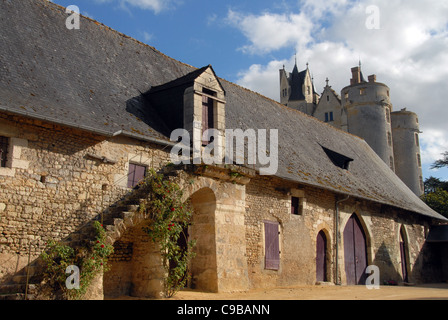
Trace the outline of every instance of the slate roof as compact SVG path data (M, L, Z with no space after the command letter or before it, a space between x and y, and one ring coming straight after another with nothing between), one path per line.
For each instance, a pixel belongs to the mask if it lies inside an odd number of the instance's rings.
M306 72L308 70L304 70L300 72L298 71L297 64L295 64L292 72L289 79L291 89L291 93L289 99L291 101L301 100L305 100L305 97L302 90L302 87L305 80Z
M164 132L163 117L145 104L144 95L152 88L195 73L198 69L170 58L151 47L87 18L82 18L80 30L68 30L65 26L66 13L64 8L44 0L0 1L0 110L11 112L100 133L109 136L123 134L161 143L169 143L169 139ZM227 81L220 79L226 94L226 128L257 129L279 129L279 164L278 177L304 184L332 190L338 193L397 207L430 217L444 219L440 215L428 207L403 183L362 139L332 127L316 119ZM348 171L335 166L322 147L326 148L352 159Z

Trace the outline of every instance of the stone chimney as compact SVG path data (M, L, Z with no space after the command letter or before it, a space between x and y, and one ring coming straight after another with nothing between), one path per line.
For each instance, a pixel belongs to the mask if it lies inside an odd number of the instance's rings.
M368 77L368 81L369 83L373 83L376 82L376 76L374 73L373 75L369 75Z
M352 79L350 81L350 85L352 85L357 84L361 82L361 76L360 67L354 67L352 68L351 69L352 75Z

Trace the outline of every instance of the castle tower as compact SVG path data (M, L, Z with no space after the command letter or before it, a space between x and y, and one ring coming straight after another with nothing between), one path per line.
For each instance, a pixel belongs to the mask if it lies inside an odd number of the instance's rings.
M363 138L370 146L391 169L394 170L394 160L391 123L391 117L392 105L389 98L389 88L383 83L376 82L376 76L372 75L368 77L368 81L365 81L360 66L351 69L352 73L352 77L350 81L350 85L341 90L342 107L347 111L347 130L351 133Z
M393 140L393 144L395 163L395 171L398 177L418 196L422 195L424 190L423 183L420 152L419 137L419 129L418 118L416 114L405 109L391 113L391 121Z
M292 108L303 112L311 116L318 102L319 96L315 91L311 75L307 63L307 68L299 73L298 69L296 62L291 73L286 72L284 68L279 70L280 76L280 103Z

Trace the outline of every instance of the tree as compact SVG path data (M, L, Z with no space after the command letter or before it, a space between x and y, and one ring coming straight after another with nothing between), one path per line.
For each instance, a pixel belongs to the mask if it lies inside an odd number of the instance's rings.
M448 218L448 191L438 188L435 192L431 192L427 194L422 195L422 200L431 208L442 215Z
M424 180L424 190L425 194L433 193L437 191L437 189L442 189L448 191L448 183L447 181L443 181L438 178L432 176Z
M435 161L431 167L431 169L438 169L444 167L448 167L448 151L446 151L442 154L443 156L443 158Z
M448 218L448 181L442 181L438 178L432 177L426 179L424 183L424 194L421 198L428 206L442 215ZM444 167L448 167L448 151L444 151L442 159L437 160L432 164L431 169L438 169Z

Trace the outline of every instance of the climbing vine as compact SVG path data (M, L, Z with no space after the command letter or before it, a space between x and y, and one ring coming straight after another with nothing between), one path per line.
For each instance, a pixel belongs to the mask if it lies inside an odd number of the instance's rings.
M188 270L189 263L194 256L193 248L196 242L188 239L187 233L188 227L191 223L192 211L188 202L182 202L182 197L183 193L179 185L175 183L162 174L156 172L152 168L141 185L149 191L146 203L140 205L140 212L145 213L148 217L148 224L143 228L151 240L159 246L163 265L165 269L164 288L165 297L171 297L178 291L185 286L190 277Z
M113 246L105 243L106 233L102 225L96 220L93 225L96 235L95 239L85 246L76 247L72 247L53 240L48 241L46 248L41 255L42 260L45 268L44 273L44 277L46 284L57 292L61 293L63 299L75 300L82 299L95 276L100 273L108 270L107 260L113 251ZM68 266L74 266L79 268L79 288L67 286L67 278L71 275L66 273Z

